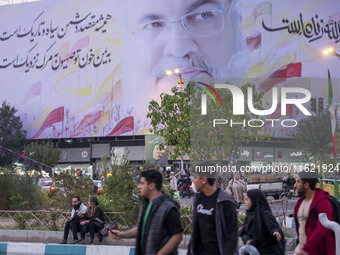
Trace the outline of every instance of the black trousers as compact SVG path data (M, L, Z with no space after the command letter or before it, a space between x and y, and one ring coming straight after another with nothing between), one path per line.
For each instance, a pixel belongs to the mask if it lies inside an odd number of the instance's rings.
M85 238L85 234L88 232L90 232L90 237L92 241L94 238L94 234L99 232L100 228L93 223L91 222L89 223L87 223L83 225L81 225L81 239L84 239Z
M77 234L77 232L80 232L80 225L79 221L75 221L71 220L72 221L67 221L65 225L64 232L64 240L66 240L68 239L69 229L71 228L73 235L73 239L76 240L78 239Z

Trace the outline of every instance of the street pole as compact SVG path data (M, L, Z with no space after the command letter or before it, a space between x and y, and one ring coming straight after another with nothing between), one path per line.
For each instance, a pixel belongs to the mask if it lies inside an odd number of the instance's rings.
M182 78L182 74L181 74L179 69L177 68L173 71L175 72L169 71L167 71L167 75L169 76L170 75L175 75L177 78L177 86L180 90L180 92L183 92L184 83L184 79ZM180 170L181 174L184 169L183 152L181 149L181 163Z

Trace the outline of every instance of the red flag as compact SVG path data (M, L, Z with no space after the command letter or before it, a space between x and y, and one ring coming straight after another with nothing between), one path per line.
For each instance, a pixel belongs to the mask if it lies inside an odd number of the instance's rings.
M46 128L53 124L58 122L63 121L64 117L64 108L63 106L53 110L47 117L37 133L32 137L29 139L37 139L42 133Z
M128 132L133 131L134 125L134 118L133 116L129 116L120 121L114 128L107 136L119 136L124 133Z

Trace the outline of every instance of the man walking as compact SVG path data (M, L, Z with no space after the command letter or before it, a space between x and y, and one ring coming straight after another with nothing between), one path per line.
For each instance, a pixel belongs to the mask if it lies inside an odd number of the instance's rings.
M222 189L218 188L214 185L215 179L200 176L195 172L193 181L198 191L195 195L194 200L192 230L192 234L190 244L188 250L188 254L195 255L219 255L230 255L237 254L238 232L238 224L236 208L236 203L231 195Z
M80 221L85 213L87 209L87 208L82 202L79 196L75 196L72 198L72 202L73 208L70 216L67 217L67 221L65 225L64 232L64 236L60 244L66 244L68 239L69 229L71 228L73 235L73 244L77 244L79 241L76 233L80 231Z
M156 170L146 170L142 172L140 182L138 186L140 193L144 198L142 206L139 215L138 222L138 226L126 232L120 232L117 230L112 230L109 234L111 239L132 238L136 238L136 255L151 255L155 254L159 255L164 254L177 254L177 248L183 237L183 229L180 222L179 205L169 196L161 191L162 185L162 176L160 172Z
M318 215L325 212L329 220L333 220L333 209L329 199L329 193L321 189L315 187L318 180L312 173L306 172L301 172L297 179L296 186L298 193L303 195L298 201L295 207L294 213L295 215L296 229L298 236L298 243L294 255L335 255L335 242L334 238L329 230L323 227L318 219Z

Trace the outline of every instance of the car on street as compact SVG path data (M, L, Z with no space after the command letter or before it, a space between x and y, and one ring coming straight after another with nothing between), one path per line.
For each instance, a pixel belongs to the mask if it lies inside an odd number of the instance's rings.
M48 178L40 178L37 184L37 186L38 186L42 189L47 191L49 190L53 190L54 188L52 179Z

